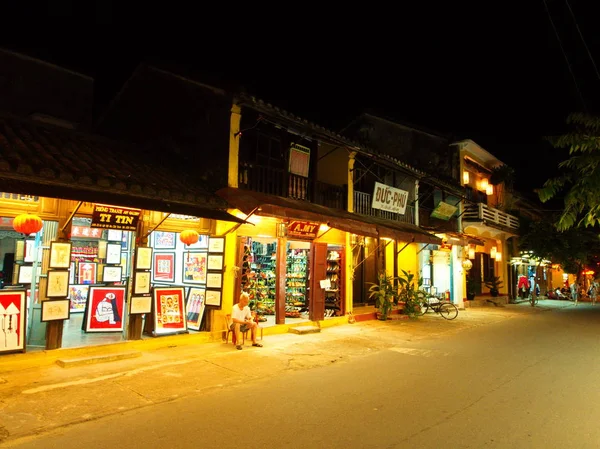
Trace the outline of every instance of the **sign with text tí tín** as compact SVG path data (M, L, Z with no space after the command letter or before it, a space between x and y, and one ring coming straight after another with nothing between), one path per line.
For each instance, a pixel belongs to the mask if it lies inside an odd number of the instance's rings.
M312 239L316 238L320 227L319 223L310 222L302 221L293 221L288 224L288 237L298 237L308 239Z
M91 227L95 228L114 229L118 230L135 231L141 212L139 209L132 209L115 206L98 204L94 204Z
M399 214L405 214L408 196L408 191L395 188L381 183L375 182L374 191L372 201L372 208L383 210Z

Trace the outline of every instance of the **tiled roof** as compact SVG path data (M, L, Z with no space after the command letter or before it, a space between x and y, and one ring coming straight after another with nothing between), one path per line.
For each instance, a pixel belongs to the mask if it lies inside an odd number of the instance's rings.
M431 181L434 179L431 175L408 164L394 157L370 148L359 142L295 115L285 110L252 96L240 93L237 97L240 105L251 107L257 111L289 121L302 127L309 129L318 135L325 137L354 149L359 152L371 157L374 157L392 164L410 172L417 178ZM435 178L436 183L443 187L452 190L460 190L460 187Z
M99 137L10 117L0 117L0 188L5 191L94 202L112 202L118 205L235 221L240 221L223 210L228 206L221 198L205 190L191 177L170 171L157 161L152 161L135 147Z

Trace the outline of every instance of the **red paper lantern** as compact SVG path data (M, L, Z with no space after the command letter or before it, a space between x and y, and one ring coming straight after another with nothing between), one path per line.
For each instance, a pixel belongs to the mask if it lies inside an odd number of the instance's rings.
M43 225L42 220L38 216L30 214L22 214L15 217L13 223L13 227L17 232L22 233L27 235L34 234L38 232L42 229Z
M180 233L180 240L187 245L190 245L195 243L198 242L199 238L199 233L193 230L185 230Z

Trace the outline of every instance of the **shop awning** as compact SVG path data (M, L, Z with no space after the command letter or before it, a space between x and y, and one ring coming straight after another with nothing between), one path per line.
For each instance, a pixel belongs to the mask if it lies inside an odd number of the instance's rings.
M21 119L0 117L0 191L90 202L99 202L156 211L180 214L240 223L244 221L226 212L228 204L216 195L207 191L190 176L172 171L164 164L152 163L150 157L144 157L137 148L99 137Z
M328 226L347 232L370 237L387 237L407 242L434 243L441 243L441 239L414 225L408 223L394 222L356 214L315 204L305 201L269 195L242 189L230 188L225 188L216 192L232 206L248 214L260 206L260 215L266 215L280 218L301 219L328 224Z

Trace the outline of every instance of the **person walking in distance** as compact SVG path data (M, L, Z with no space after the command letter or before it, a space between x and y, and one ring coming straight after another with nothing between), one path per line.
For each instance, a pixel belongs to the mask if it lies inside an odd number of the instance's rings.
M576 279L571 283L570 288L571 292L571 296L577 307L578 301L578 293L579 287Z

